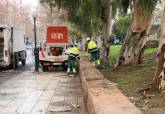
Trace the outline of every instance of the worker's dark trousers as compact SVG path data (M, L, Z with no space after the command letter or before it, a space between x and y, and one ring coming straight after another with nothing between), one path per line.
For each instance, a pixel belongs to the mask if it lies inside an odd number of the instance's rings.
M98 55L98 51L92 51L91 54L91 61L94 62L98 60L99 59Z
M76 73L76 58L73 58L69 57L68 62L68 66L67 73Z

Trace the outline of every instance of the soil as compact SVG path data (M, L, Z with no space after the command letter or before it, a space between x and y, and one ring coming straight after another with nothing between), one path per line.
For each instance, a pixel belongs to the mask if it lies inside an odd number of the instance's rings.
M122 66L115 70L113 70L113 68L101 70L105 77L112 81L116 83L121 90L138 108L145 109L156 108L160 108L165 107L165 90L163 90L163 89L158 92L147 94L146 93L145 97L141 95L138 91L149 86L152 82L156 68L157 64L156 52L151 53L153 54L145 55L143 59L143 63L138 65L128 66Z

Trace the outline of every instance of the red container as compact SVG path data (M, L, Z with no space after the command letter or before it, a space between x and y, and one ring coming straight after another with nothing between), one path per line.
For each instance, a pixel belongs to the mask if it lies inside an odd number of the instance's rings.
M52 26L47 28L47 32L46 43L49 43L47 44L52 43L50 44L54 43L63 44L68 43L68 31L67 27L63 26Z

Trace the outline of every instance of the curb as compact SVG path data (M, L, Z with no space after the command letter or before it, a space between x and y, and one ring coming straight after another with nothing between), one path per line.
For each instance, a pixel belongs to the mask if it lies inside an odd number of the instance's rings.
M108 80L106 80L99 70L92 66L93 65L84 58L83 57L81 61L80 59L80 74L82 89L85 103L88 114L142 114L140 110L133 105L129 100L117 87L115 83L111 82Z

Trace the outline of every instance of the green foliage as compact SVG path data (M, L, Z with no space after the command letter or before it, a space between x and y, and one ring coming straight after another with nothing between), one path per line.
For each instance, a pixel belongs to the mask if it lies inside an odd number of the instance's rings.
M121 14L124 14L124 16L127 12L128 7L129 9L130 0L113 0L111 4L112 4L112 12L113 14L111 15L115 16L117 11L117 9L119 9Z
M113 42L116 38L116 35L112 33L110 36L110 42L113 43Z
M130 4L132 4L132 1L134 2L133 3L142 7L144 12L145 13L153 11L153 9L154 9L156 4L158 0L118 0L113 0L112 4L114 11L113 9L114 13L113 11L114 15L116 11L116 8L119 8L122 14L123 12L125 14L126 13L128 8L129 8Z
M130 14L128 15L119 17L119 18L115 24L113 25L113 29L112 33L116 35L117 38L125 37L127 30L131 22L132 18L132 14Z
M77 23L78 26L80 30L88 34L88 35L92 35L93 32L97 33L97 32L101 31L101 26L100 13L100 9L98 0L83 0L83 2L81 2L81 4L78 10L79 17L79 22L77 22L78 20L77 20L73 23Z
M69 35L71 38L75 38L79 40L80 40L81 36L80 32L73 30L69 29Z
M119 19L116 26L117 26L117 28L121 34L125 34L130 24L132 17L131 13L130 15L124 16L119 17Z
M68 13L68 20L72 23L77 26L78 29L85 33L89 35L92 35L93 32L97 33L101 31L101 19L100 21L101 9L102 7L100 5L101 0L53 0L40 0L42 4L43 3L48 3L50 7L58 6L60 8L65 9Z
M112 16L115 17L117 11L118 3L115 1L114 1L110 4L112 4Z
M135 4L137 4L141 6L142 6L142 7L144 11L145 12L149 12L153 11L158 1L159 0L133 0Z
M48 3L50 7L54 7L57 6L60 8L65 9L68 13L68 20L75 25L76 25L77 28L84 33L88 34L86 35L100 34L102 30L102 22L103 20L107 21L106 17L107 13L108 4L109 0L40 0L41 3ZM112 0L112 4L111 2L112 8L112 15L115 16L118 7L122 13L125 14L132 1L132 0ZM123 36L125 33L127 29L128 22L130 22L130 18L126 16L127 17L120 17L120 19L118 23L115 28L120 35ZM138 4L143 7L145 11L151 11L155 6L158 0L133 0L134 3L134 4Z

